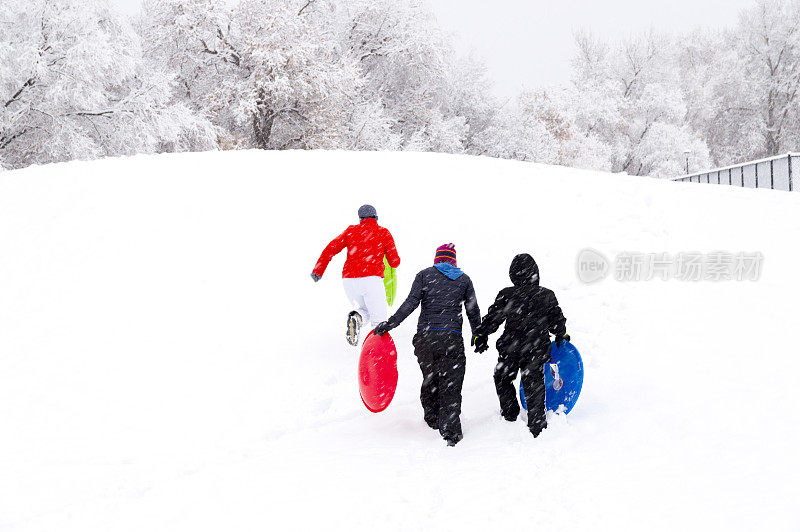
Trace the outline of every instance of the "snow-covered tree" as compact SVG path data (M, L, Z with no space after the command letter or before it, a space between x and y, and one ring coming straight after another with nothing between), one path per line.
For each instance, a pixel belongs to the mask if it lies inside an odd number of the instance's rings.
M226 133L224 144L229 147L256 147L264 149L307 148L338 148L361 149L390 148L397 146L389 132L390 124L378 104L364 97L363 90L364 83L358 64L349 53L341 53L312 16L307 3L276 0L243 0L231 8L212 0L149 0L145 4L142 30L150 46L149 51L154 62L168 64L177 74L181 84L174 96L201 113L208 113Z
M516 110L510 111L502 111L495 117L495 123L476 135L474 139L474 148L476 154L494 157L549 164L557 164L560 147L559 141L548 130L544 122L535 116L527 115Z
M774 155L796 148L800 139L800 107L798 97L800 86L800 3L796 0L758 0L755 7L742 12L735 41L737 54L739 58L738 67L732 77L740 76L738 85L728 84L725 94L728 111L721 121L729 130L736 129L740 140L730 139L732 154L748 153L750 157Z
M459 63L449 41L423 0L341 0L331 4L335 19L335 29L344 50L348 50L358 62L367 79L367 91L371 100L381 102L393 125L392 129L399 135L403 149L449 152L463 152L469 145L471 136L487 126L491 105L482 68L478 65Z
M573 158L588 148L595 149L600 142L607 146L611 170L636 175L663 177L678 175L684 163L684 152L689 150L693 166L704 167L709 163L708 150L701 137L690 128L686 121L687 109L676 72L669 39L651 33L625 41L612 49L586 35L577 35L578 54L575 60L573 85L561 96L560 112L565 122L570 124ZM587 146L573 145L582 139L587 140Z
M800 3L795 0L756 0L754 7L742 11L737 26L720 31L708 30L681 36L676 69L682 80L681 84L687 106L687 122L708 144L715 164L724 165L777 154L796 149L800 142L800 108L796 93L800 87Z
M479 150L476 138L484 131L496 123L500 110L500 106L492 93L492 85L489 80L486 67L481 59L471 54L467 57L458 59L448 68L446 82L448 96L443 107L445 114L462 117L467 128L463 141L463 148L467 153L476 154Z
M550 95L549 91L523 91L514 103L501 110L495 115L491 124L474 137L475 153L495 157L550 164L565 164L564 150L570 133L558 116L551 114L548 107Z
M676 38L672 53L673 66L676 70L686 110L685 123L707 143L712 159L712 165L731 158L724 156L722 145L728 145L728 132L722 128L720 119L732 110L728 96L731 86L738 84L738 76L732 76L733 66L738 61L735 52L729 45L729 37L721 30L696 30ZM732 160L742 160L739 156Z
M160 68L145 68L139 39L129 23L110 8L105 0L4 0L0 36L0 155L6 167L20 167L33 164L103 156L172 150L208 149L214 146L215 131L208 121L193 114L183 105L169 102L174 79Z

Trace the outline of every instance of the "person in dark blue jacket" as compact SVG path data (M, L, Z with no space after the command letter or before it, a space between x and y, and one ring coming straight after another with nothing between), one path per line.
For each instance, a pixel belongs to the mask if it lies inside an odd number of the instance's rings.
M450 243L437 248L433 266L420 271L415 278L409 295L393 316L376 327L375 334L382 335L396 327L421 304L417 332L413 339L413 344L423 377L420 396L426 422L432 429L437 429L451 447L463 438L460 418L462 396L461 392L466 364L464 342L462 336L462 321L461 307L463 303L473 335L480 324L480 312L472 282L457 266L455 247Z

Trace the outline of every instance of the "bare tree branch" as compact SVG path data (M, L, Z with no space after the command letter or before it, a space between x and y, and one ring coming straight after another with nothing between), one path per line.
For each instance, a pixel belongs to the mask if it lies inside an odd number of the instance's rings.
M4 107L8 107L19 98L26 89L33 86L36 82L35 78L31 78L26 81L12 97L5 103Z
M27 133L30 130L27 127L8 137L0 137L0 150L5 149L11 142Z
M313 3L314 3L314 0L308 0L304 6L300 9L297 15L299 16L302 15L303 11L307 8Z

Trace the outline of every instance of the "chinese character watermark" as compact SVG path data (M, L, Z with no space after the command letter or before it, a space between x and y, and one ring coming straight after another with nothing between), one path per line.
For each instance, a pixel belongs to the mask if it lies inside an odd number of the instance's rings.
M757 281L760 277L764 258L761 252L736 252L714 251L709 253L693 252L682 252L672 255L668 253L652 253L626 252L620 253L611 261L598 251L591 249L583 249L578 256L576 267L578 278L585 283L592 283L604 279L613 273L613 277L619 282L648 281L658 278L664 281L673 279L685 282L711 281L715 282L730 281Z

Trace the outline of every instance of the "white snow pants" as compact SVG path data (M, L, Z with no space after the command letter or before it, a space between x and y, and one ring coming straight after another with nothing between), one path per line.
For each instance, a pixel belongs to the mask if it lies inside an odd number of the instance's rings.
M375 326L388 319L388 311L386 297L385 286L382 278L378 276L368 276L370 277L350 278L343 278L343 284L346 295L352 304L354 308L362 317L364 324L370 322Z

